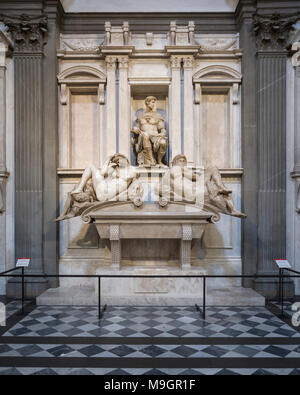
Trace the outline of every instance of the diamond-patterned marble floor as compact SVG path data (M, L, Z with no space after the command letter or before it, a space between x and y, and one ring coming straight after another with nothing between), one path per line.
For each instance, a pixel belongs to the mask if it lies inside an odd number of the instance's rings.
M107 358L117 358L121 357L138 358L231 358L300 358L300 345L180 345L176 344L168 345L147 345L103 344L99 345L93 344L89 345L83 344L66 344L62 345L58 344L0 344L0 357L63 357L76 358L80 357Z
M22 307L21 301L19 300L3 300L2 304L3 303L4 303L6 310L6 318L8 318L20 311L21 311ZM31 302L29 301L25 301L25 306L28 306ZM1 299L0 301L1 303Z
M19 315L20 302L9 302L7 306L9 324L0 337L0 375L237 375L300 375L300 334L297 328L293 328L288 319L283 320L265 307L207 307L206 320L203 320L199 312L193 307L127 307L109 306L102 319L98 319L97 308L88 306L27 306L27 315L23 317Z
M174 376L181 375L185 376L194 375L300 375L300 369L221 369L163 369L157 369L153 368L141 369L116 369L106 368L102 369L98 368L26 368L13 368L5 367L0 369L0 375L105 375L109 376L120 375L161 375L159 376L170 375Z
M300 337L300 333L278 318L264 307L211 307L207 309L205 322L198 313L193 307L109 307L100 321L97 316L97 308L84 306L70 307L58 306L54 307L46 306L39 306L4 334L4 336L47 336L64 337L132 337Z

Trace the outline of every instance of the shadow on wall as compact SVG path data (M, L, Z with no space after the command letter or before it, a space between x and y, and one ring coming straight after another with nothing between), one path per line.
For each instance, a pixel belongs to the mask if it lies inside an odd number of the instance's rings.
M214 245L219 246L225 246L225 241L223 235L220 231L215 225L211 224L209 224L206 228L205 232L202 239L200 240L193 240L192 245L192 255L197 259L205 259L207 255L207 246L208 242L206 241L208 234L206 233L213 233L213 239ZM219 248L221 247L216 247Z
M94 224L85 224L81 226L80 230L76 236L72 240L68 247L69 248L98 248L99 246L99 238L98 233Z

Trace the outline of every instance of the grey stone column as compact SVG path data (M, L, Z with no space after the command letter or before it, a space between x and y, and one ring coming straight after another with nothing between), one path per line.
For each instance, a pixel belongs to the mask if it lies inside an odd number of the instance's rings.
M43 250L43 127L43 59L44 35L47 31L47 21L45 17L32 17L23 15L15 18L5 18L4 21L12 35L14 42L15 93L15 156L16 160L15 171L15 243L16 249L15 253L16 259L20 257L31 257L31 263L27 273L40 275L44 273ZM31 297L38 295L47 288L47 281L42 278L33 278L26 281L26 296ZM17 280L12 279L7 285L7 292L8 296L20 294L20 288Z
M241 105L242 154L242 165L243 169L242 186L242 211L247 213L247 219L242 221L242 274L249 275L256 274L257 264L258 234L257 233L257 195L258 175L257 150L258 142L256 112L256 91L255 87L256 69L256 47L254 37L252 31L252 17L255 11L255 1L244 0L240 1L236 13L236 19L240 37L240 47L243 51L242 64ZM243 285L247 287L252 287L253 280L248 279L243 281Z
M44 7L44 11L48 18L48 23L47 44L44 48L43 81L44 86L43 97L43 110L44 114L43 123L43 190L43 253L44 269L47 274L58 274L58 245L58 224L52 220L58 216L59 198L59 186L57 174L58 160L58 105L57 82L58 69L57 58L57 49L59 46L59 37L60 29L59 25L60 17L63 12L62 7L58 0L45 1ZM50 287L57 287L58 281L54 278L48 279Z
M5 203L6 199L5 186L8 175L6 164L6 57L11 48L11 43L7 36L0 30L0 214L5 211Z
M257 76L256 80L257 98L258 155L259 176L258 181L258 261L257 274L270 274L279 273L273 260L286 258L286 122L286 70L287 52L285 48L288 33L296 19L281 17L279 15L263 16L255 15L253 26L256 35L257 49ZM255 289L269 297L275 296L277 292L277 282L273 279L258 279L255 283ZM289 292L292 292L292 283L290 283Z
M9 174L8 174L6 162L6 90L6 59L8 51L11 46L10 41L4 33L0 29L0 252L1 250L0 259L0 272L7 270L6 247L6 182ZM0 295L5 294L6 285L6 281L3 277L0 281Z
M295 142L294 149L294 167L292 175L295 181L295 190L296 194L295 198L296 204L296 211L300 214L300 109L299 111L300 105L300 42L295 42L292 47L292 51L296 51L295 52L292 58L292 63L295 69L295 108L295 135L294 144Z

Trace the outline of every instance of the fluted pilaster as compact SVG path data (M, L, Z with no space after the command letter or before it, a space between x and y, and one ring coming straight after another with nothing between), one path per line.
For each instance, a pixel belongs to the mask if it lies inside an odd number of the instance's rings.
M43 51L47 22L45 17L32 17L23 15L17 18L6 18L4 21L8 27L13 37L15 50L14 55L15 85L15 156L16 160L15 167L15 243L16 249L15 254L16 258L23 257L31 258L29 273L43 274L44 270L43 253L43 98ZM30 280L29 296L37 295L46 289L46 281L42 279ZM8 294L17 292L12 288L8 288Z
M257 109L258 143L258 166L259 170L258 187L258 259L257 274L267 274L277 272L274 259L286 259L286 69L287 53L285 49L288 33L295 19L281 16L277 14L263 16L256 15L254 19L253 28L256 35L257 53ZM276 292L276 287L272 287L274 280L265 280L259 279L256 283L257 289L268 296L273 296Z

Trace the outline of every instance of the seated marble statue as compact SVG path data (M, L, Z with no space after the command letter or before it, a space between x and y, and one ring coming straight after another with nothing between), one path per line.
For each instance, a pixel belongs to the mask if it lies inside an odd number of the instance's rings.
M182 201L194 203L202 209L211 209L217 212L241 218L245 218L248 216L236 209L231 195L232 191L227 188L222 181L220 173L216 166L210 166L205 169L203 182L200 181L199 176L191 169L187 167L187 158L183 155L177 155L172 162L172 166L169 171L164 174L159 192L159 195L169 200Z
M134 134L133 143L137 156L137 164L143 166L158 166L165 167L163 161L167 148L167 134L163 117L156 110L157 99L153 96L148 96L145 100L145 105L146 109L137 119L137 126L133 127L132 131Z
M142 204L143 189L142 185L138 179L139 175L135 171L134 167L130 166L128 159L123 154L115 154L106 161L102 169L98 169L93 165L88 166L83 173L80 183L69 193L61 215L55 220L58 221L74 217L82 214L82 212L96 202L103 203L109 201L125 201L129 200L134 202L134 204L138 206Z

